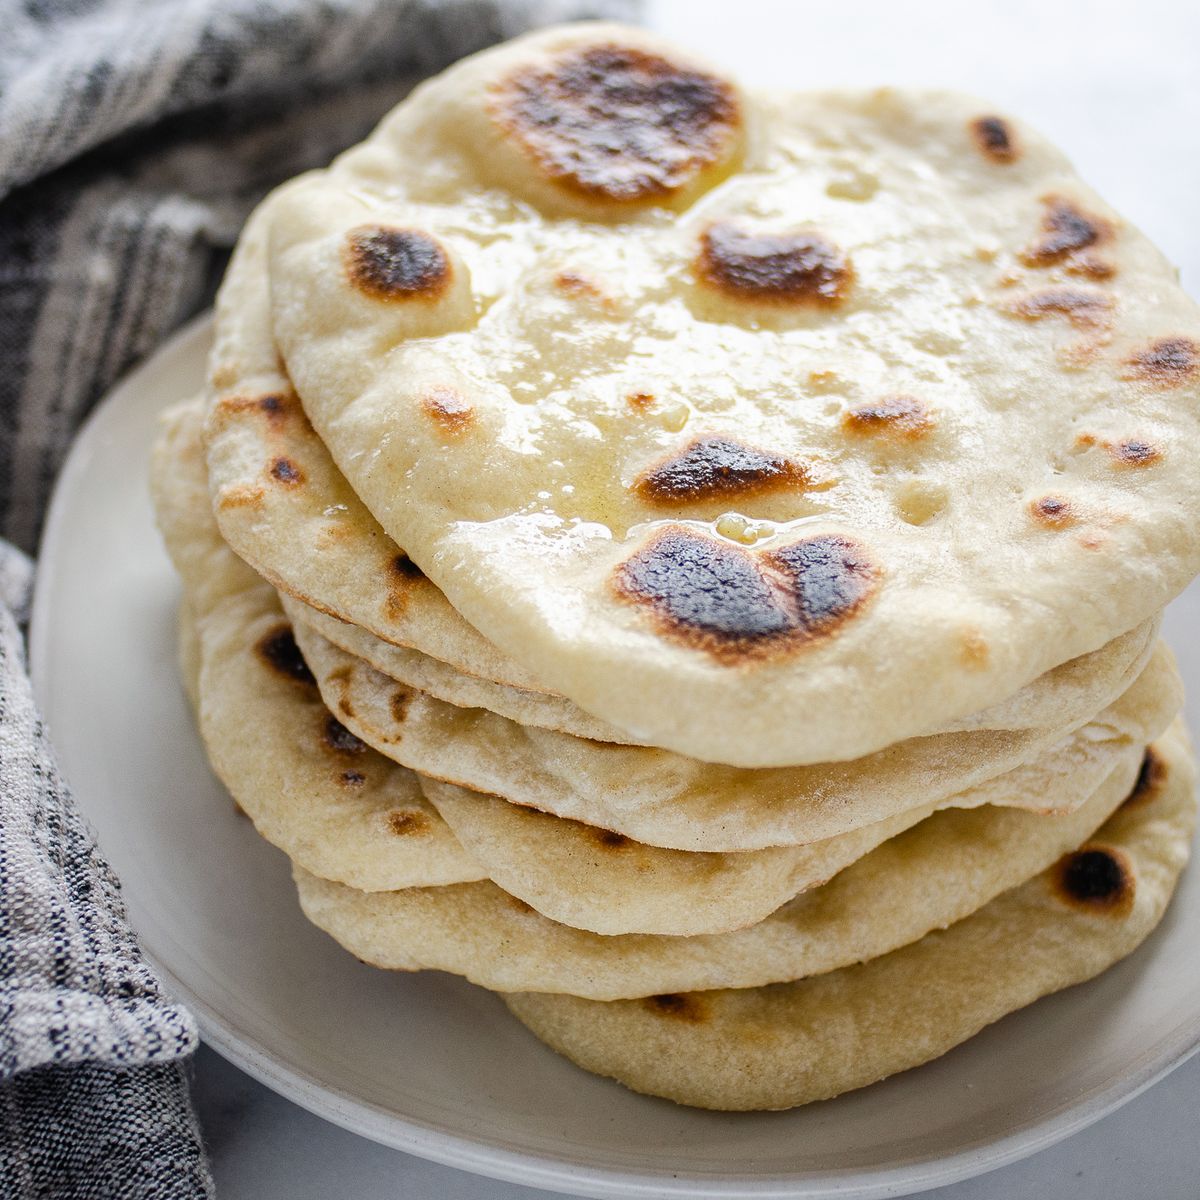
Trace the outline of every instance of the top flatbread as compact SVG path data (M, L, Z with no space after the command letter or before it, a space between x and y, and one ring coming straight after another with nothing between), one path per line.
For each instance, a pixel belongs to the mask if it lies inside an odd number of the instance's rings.
M250 565L279 588L291 613L297 599L305 601L301 617L342 649L367 660L381 672L459 706L488 708L515 720L609 742L637 741L549 690L470 626L382 529L347 484L307 420L278 361L272 334L264 241L272 205L264 203L246 225L220 291L206 415L197 410L180 418L194 425L197 439L203 421L214 512L223 537ZM1157 616L1093 652L1059 665L998 703L925 731L929 734L971 728L1029 728L1061 722L1071 710L1093 715L1111 699L1112 685L1138 657L1144 659L1156 636Z
M552 30L470 59L414 92L365 144L279 200L270 225L274 333L305 410L358 497L471 624L550 687L635 736L695 757L754 766L853 758L997 701L1060 661L1091 650L1157 611L1200 567L1200 481L1189 452L1200 433L1200 316L1160 254L1080 182L1062 155L1029 130L948 93L881 91L746 97L720 75L637 31L597 26Z

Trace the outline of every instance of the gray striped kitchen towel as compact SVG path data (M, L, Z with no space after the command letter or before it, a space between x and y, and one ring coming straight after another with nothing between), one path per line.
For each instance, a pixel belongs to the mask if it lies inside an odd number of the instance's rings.
M186 1065L198 1036L191 1015L167 995L126 923L119 886L59 773L25 673L22 632L33 576L31 560L50 489L76 427L108 385L207 301L244 216L267 189L358 139L415 80L463 54L537 24L583 16L631 17L638 0L0 0L0 535L0 699L0 1200L169 1200L213 1194L188 1091Z

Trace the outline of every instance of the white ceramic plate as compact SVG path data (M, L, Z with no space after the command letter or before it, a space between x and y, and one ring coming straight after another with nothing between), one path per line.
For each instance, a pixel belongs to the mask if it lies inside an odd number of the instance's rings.
M124 884L130 914L148 953L199 1018L207 1041L239 1066L296 1102L351 1130L417 1155L492 1176L586 1196L737 1197L896 1196L989 1170L1065 1137L1134 1096L1190 1053L1200 1040L1200 877L1186 877L1164 924L1139 952L1101 977L1011 1016L937 1062L834 1101L782 1114L715 1115L644 1098L578 1070L539 1044L487 992L441 974L392 975L361 965L302 919L283 855L261 841L209 773L177 680L174 630L175 580L154 527L145 479L158 410L199 388L209 333L203 322L188 329L113 392L79 436L58 485L43 545L31 645L35 685L68 779ZM1193 636L1200 592L1175 605L1167 623L1189 679L1200 680L1200 650Z

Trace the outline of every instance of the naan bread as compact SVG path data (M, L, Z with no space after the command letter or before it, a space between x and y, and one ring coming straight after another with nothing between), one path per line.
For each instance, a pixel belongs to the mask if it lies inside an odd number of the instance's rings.
M488 877L550 919L599 933L710 934L745 927L767 916L798 893L824 882L878 845L929 816L936 806L926 805L845 834L805 846L726 854L666 850L635 842L620 835L428 779L419 782L435 803L431 810L417 791L417 776L370 751L330 715L309 686L271 667L255 647L285 629L273 591L250 572L238 570L241 589L219 602L207 625L205 739L216 768L262 834L315 874L370 892ZM1044 796L1057 782L1061 795L1088 796L1139 752L1136 742L1108 744L1106 753L1068 755L1063 762L1021 767L975 793L955 797L960 807L1008 796ZM159 504L164 509L184 516L204 466L192 442L192 454L160 453ZM176 553L215 566L226 556L210 518L185 548L167 521ZM348 771L357 782L349 788L341 778Z
M431 780L422 783L436 803L430 808L411 773L369 750L327 712L306 680L272 589L238 563L195 498L204 487L198 440L180 436L196 413L195 406L167 414L168 431L155 457L156 497L170 544L181 562L201 564L207 581L229 579L205 619L203 639L191 620L182 625L196 677L205 661L202 729L215 767L265 838L284 849L310 872L368 891L491 878L553 920L602 933L712 934L754 924L797 894L825 881L881 843L931 815L933 804L912 809L862 829L806 846L727 854L667 850ZM1108 744L1108 753L1070 754L1058 762L1021 767L975 793L954 798L959 806L1021 796L1090 795L1110 776L1131 769L1136 743ZM278 643L274 659L263 656L261 646Z
M261 835L310 872L370 892L487 879L487 871L463 846L424 795L414 774L367 747L328 712L295 643L273 588L262 582L257 588L224 601L201 622L200 730L212 767Z
M725 987L749 987L807 977L878 957L971 914L1000 893L1018 885L1088 839L1129 793L1138 774L1139 755L1122 764L1087 802L1072 813L1047 816L1019 809L948 810L881 845L823 886L802 895L753 926L725 934L698 937L598 936L548 921L490 883L368 894L295 872L304 914L361 960L390 969L434 968L454 972L492 990L553 992L604 1000Z
M1194 767L1184 732L1178 725L1159 747L1154 787L1132 797L1088 844L1021 886L1003 894L971 916L906 947L864 963L797 982L760 988L660 995L647 999L603 1003L562 995L506 995L510 1010L545 1042L591 1072L613 1077L634 1090L705 1108L729 1110L780 1109L835 1096L934 1059L997 1019L1047 994L1091 978L1133 951L1160 921L1187 858L1195 816Z
M150 486L156 520L167 551L180 578L194 619L213 608L225 597L257 586L262 580L239 557L231 553L216 533L209 503L203 446L196 426L203 402L197 398L174 405L161 413L159 430L150 461Z
M760 922L797 895L825 883L878 846L928 818L948 802L942 801L910 808L875 823L808 844L738 852L696 852L650 846L614 832L556 816L425 777L418 777L423 791L463 845L497 885L556 922L602 934L644 933L680 936L729 932ZM950 799L954 809L990 804L1057 804L1065 811L1084 803L1110 778L1128 776L1142 757L1142 747L1134 741L1110 741L1102 752L1078 753L1087 735L1080 732L1069 752L1048 755Z
M981 730L911 739L853 762L753 770L704 763L651 747L611 745L514 723L486 710L459 708L400 685L337 648L301 622L293 631L330 710L366 743L421 774L613 831L647 844L683 850L740 851L823 840L927 804L948 804L959 793L991 786L988 802L1043 807L1039 792L1011 794L1001 776L1046 755L1047 771L1066 773L1065 793L1077 804L1088 792L1071 791L1071 769L1132 743L1143 745L1163 731L1182 704L1181 684L1170 651L1160 642L1143 673L1097 717L1044 729L1011 731Z
M719 73L640 31L587 25L544 32L464 61L412 93L364 144L272 204L270 268L275 339L306 412L358 497L468 622L548 686L637 738L698 758L751 767L855 759L999 701L1061 661L1093 650L1156 613L1200 568L1200 477L1190 461L1200 433L1200 314L1161 255L1080 181L1062 155L1034 132L950 93L888 90L747 97Z
M293 624L303 623L346 652L364 659L386 676L456 706L486 708L520 724L537 726L599 741L633 744L633 740L621 730L589 715L565 698L544 692L518 688L467 674L421 651L388 643L363 629L323 613L281 592L282 605ZM1132 644L1120 648L1132 652L1140 640L1145 639L1144 651L1148 654L1151 642L1148 629L1144 625L1127 635Z
M284 609L293 624L304 623L343 650L367 662L385 676L461 708L485 708L522 725L532 725L598 741L637 744L629 735L584 712L571 702L554 695L510 687L469 675L423 653L386 642L365 630L325 614L281 592ZM1053 668L1007 700L951 723L942 732L973 729L1021 729L1055 726L1089 718L1105 705L1121 685L1136 677L1149 658L1161 622L1157 616L1091 653Z
M223 535L242 557L280 588L290 618L305 620L341 648L369 661L381 672L460 707L484 707L517 721L604 741L633 743L639 740L557 696L471 628L388 537L350 489L307 420L280 365L271 333L269 291L263 244L270 208L266 203L249 219L220 291L211 373L216 389L208 419L208 459L215 511ZM1148 655L1159 625L1156 617L1093 652L1052 669L1007 699L927 732L943 732L963 728L1027 728L1051 723L1072 712L1094 713L1137 655Z
M152 460L152 488L160 530L185 587L181 625L181 649L186 683L212 767L261 835L311 872L366 890L438 885L483 879L487 876L423 795L414 774L367 747L327 711L272 589L221 542L208 506L197 499L207 494L202 448L195 436L195 402L167 411Z

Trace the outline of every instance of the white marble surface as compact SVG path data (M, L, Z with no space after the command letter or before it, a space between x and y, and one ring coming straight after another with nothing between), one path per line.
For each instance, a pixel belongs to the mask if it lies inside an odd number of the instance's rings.
M1138 3L1076 0L861 0L809 5L788 0L651 0L650 23L734 68L743 78L775 86L805 87L832 84L918 83L968 89L1036 123L1068 149L1085 176L1112 202L1152 235L1180 267L1193 290L1200 290L1200 4L1145 0ZM315 1200L326 1197L467 1200L535 1200L546 1193L469 1176L366 1142L298 1109L204 1049L197 1062L197 1100L222 1200ZM1194 1200L1200 1193L1200 1062L1198 1057L1110 1117L1066 1142L1026 1161L937 1192L939 1200L995 1200L1017 1198Z

